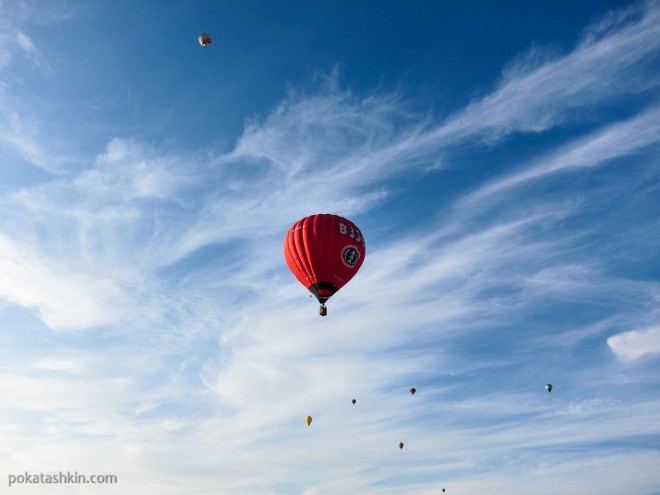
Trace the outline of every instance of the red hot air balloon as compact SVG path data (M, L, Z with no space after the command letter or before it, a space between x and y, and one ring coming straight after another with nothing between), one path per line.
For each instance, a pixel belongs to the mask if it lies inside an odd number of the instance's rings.
M366 250L364 238L360 230L350 221L334 214L315 214L297 221L288 231L284 244L284 255L287 264L294 275L318 300L321 305L319 313L323 316L327 315L326 301L355 275L364 261Z

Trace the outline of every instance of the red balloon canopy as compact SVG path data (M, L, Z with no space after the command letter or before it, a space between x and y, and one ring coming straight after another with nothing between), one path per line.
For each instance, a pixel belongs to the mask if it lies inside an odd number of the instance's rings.
M296 222L287 233L284 244L284 255L287 264L294 275L321 303L321 315L326 315L325 302L357 273L365 258L366 247L363 235L356 225L345 218L331 214L319 214L306 217Z

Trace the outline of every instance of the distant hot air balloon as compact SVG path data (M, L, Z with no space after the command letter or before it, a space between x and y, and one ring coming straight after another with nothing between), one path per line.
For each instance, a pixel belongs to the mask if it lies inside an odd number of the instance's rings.
M549 393L551 392L553 388L552 384L548 384L545 387L545 391L546 389Z
M413 396L416 392L416 387L415 389L414 387L410 389L411 396L412 394Z
M404 443L402 442L399 443L399 448L402 450L404 446Z
M326 301L354 277L364 261L366 250L365 240L360 230L350 221L340 216L329 214L315 214L297 221L287 233L284 244L284 256L287 264L294 275L319 301L321 317L327 315Z
M352 402L352 404L356 404L356 399L353 399Z
M212 43L212 39L210 35L206 33L201 33L198 38L199 43L202 47L206 47Z
M312 418L311 416L307 416L306 418L306 422L309 429L309 425L310 426L312 422Z

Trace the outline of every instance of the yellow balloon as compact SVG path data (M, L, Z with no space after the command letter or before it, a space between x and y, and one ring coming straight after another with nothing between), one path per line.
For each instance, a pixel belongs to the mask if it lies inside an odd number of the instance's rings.
M310 426L312 422L312 418L311 416L307 416L306 420L308 428Z

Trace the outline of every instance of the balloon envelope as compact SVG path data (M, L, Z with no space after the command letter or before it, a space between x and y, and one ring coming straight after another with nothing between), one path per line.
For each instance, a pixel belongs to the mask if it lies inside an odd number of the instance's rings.
M365 259L366 245L360 229L348 219L332 214L317 214L300 219L289 229L284 242L284 255L286 263L298 281L314 295L324 308L325 302L348 282L358 271Z
M551 392L553 388L552 384L547 384L545 387L545 389L549 392Z
M416 387L415 389L414 387L410 389L411 396L412 394L413 396L416 392Z
M212 39L210 35L206 33L201 33L199 37L198 38L198 42L199 42L201 46L205 47L211 44L212 43Z
M404 445L404 443L402 442L399 443L399 448L402 449L403 449Z
M312 422L312 418L311 416L307 416L306 418L306 422L308 427L310 426Z

